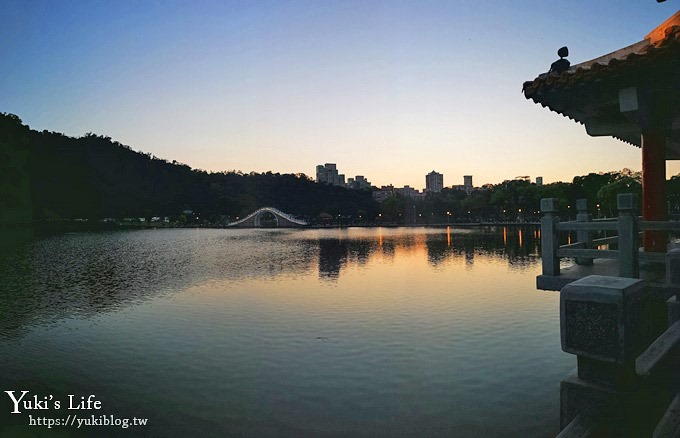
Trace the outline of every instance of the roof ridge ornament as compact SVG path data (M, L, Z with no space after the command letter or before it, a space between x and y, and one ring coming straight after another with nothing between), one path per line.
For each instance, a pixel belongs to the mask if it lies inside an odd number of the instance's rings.
M665 157L670 160L680 160L680 111L676 102L680 102L680 10L661 24L645 39L602 56L570 66L568 71L562 73L540 74L533 80L524 82L522 88L525 98L584 125L589 136L609 136L639 147L642 145L642 130L662 131L661 136L665 136Z
M564 72L568 70L570 66L570 62L565 58L569 55L568 46L564 46L559 49L557 53L560 59L552 63L548 74L555 73L559 74Z

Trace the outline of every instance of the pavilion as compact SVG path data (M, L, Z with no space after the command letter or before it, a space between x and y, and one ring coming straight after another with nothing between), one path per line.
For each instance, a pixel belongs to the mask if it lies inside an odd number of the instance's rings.
M638 42L603 56L572 66L564 59L554 62L549 72L523 84L525 97L583 125L590 136L610 136L640 148L642 152L642 222L633 216L632 194L619 195L619 217L614 221L591 223L584 201L579 209L582 217L573 222L559 222L556 198L541 200L543 215L541 228L542 274L536 278L538 289L560 290L560 327L562 350L577 355L577 372L562 380L560 387L560 437L573 436L638 436L680 436L680 317L680 248L668 248L667 230L680 230L678 223L667 222L666 160L680 160L680 15L678 11ZM595 250L588 232L602 229L617 230L617 236L595 239L602 242L616 239L618 250ZM579 231L578 243L559 246L558 231ZM560 273L559 257L576 257L576 265L567 276ZM643 260L665 265L663 278L656 278L658 266L647 265L644 275L637 262ZM639 228L644 230L644 252L638 251L637 236ZM606 357L607 351L617 351L618 357ZM568 51L563 47L558 53L562 59ZM594 258L611 259L595 265ZM641 344L634 348L632 338ZM603 272L605 267L618 272Z
M666 160L680 160L680 10L638 42L597 58L575 65L560 73L555 72L540 74L535 80L524 82L523 89L526 98L584 125L587 133L592 136L610 136L642 149L642 209L644 221L662 221L667 219L666 182ZM665 252L667 245L667 233L658 231L645 231L644 244L645 251Z

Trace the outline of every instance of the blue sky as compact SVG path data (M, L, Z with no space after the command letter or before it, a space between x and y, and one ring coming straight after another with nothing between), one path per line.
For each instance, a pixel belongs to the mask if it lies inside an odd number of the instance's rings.
M655 0L550 2L546 1L147 1L4 1L0 22L0 111L16 114L34 129L56 131L77 137L88 132L106 135L138 150L207 170L268 171L314 174L315 165L333 161L348 177L361 174L376 184L424 186L424 175L433 169L444 174L444 185L461 184L463 175L472 173L475 185L523 176L543 176L547 183L594 171L640 168L640 150L610 138L590 138L581 126L526 100L521 93L522 83L547 70L561 45L569 46L572 65L637 42L679 8L676 0L658 4ZM680 172L675 162L667 167L669 175Z

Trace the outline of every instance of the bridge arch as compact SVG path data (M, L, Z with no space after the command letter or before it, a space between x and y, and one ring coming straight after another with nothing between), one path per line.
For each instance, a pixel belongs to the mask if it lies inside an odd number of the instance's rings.
M238 227L245 228L262 227L262 216L266 213L271 213L274 217L275 222L277 227L300 227L308 225L308 223L278 209L273 207L262 207L240 220L228 224L228 227Z

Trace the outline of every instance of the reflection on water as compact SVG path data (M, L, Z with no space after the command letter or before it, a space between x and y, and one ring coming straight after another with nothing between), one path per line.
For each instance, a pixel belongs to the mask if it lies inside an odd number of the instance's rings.
M159 230L61 235L18 245L0 254L0 355L3 371L0 381L3 391L26 385L44 392L96 394L110 411L148 417L151 425L142 436L327 436L548 436L558 427L558 381L574 365L559 351L558 295L535 291L534 279L539 269L538 234L536 228L450 228L371 228L316 230ZM0 403L0 437L22 424L16 416L6 420L7 406ZM118 430L101 430L97 436L118 436Z
M245 231L214 233L203 230L188 230L181 232L166 229L134 232L90 234L69 234L40 240L0 256L0 307L5 315L0 321L0 333L4 336L11 335L22 326L69 317L86 317L125 305L134 304L192 284L217 278L235 279L300 274L313 269L314 255L305 242L292 246L269 238L267 234L254 236Z
M349 229L331 232L319 231L313 238L318 239L319 251L319 277L331 280L338 278L342 269L353 261L360 265L368 263L371 257L393 257L397 250L406 253L416 253L426 251L428 261L433 267L462 258L468 264L473 265L475 254L506 261L513 268L524 269L539 262L539 240L536 227L514 228L516 239L507 236L507 227L488 227L480 229L455 229L448 227L444 229L411 229L409 233L404 233L403 229L367 228ZM528 232L531 237L525 244L523 235Z
M468 266L474 263L475 254L504 261L512 268L524 269L538 262L538 239L534 238L524 245L520 228L508 238L507 227L502 227L502 238L496 228L473 230L448 228L444 229L426 229L363 228L334 230L288 231L274 230L253 232L246 230L215 231L207 230L158 230L118 233L72 234L44 239L0 255L0 307L5 311L0 326L1 336L10 336L24 325L68 317L83 317L127 304L133 304L193 283L223 278L232 279L304 275L318 268L319 278L334 281L348 265L365 266L373 257L394 258L397 251L406 254L422 254L433 267L463 259Z

